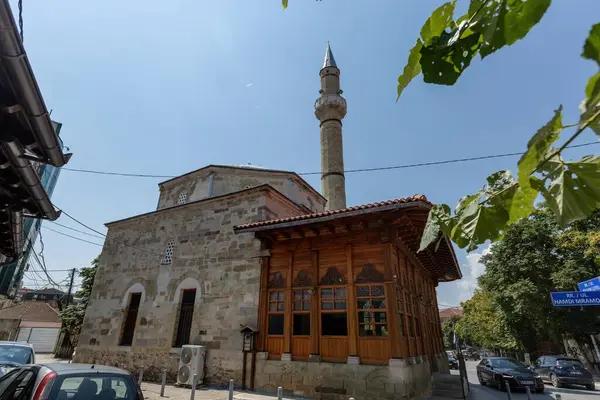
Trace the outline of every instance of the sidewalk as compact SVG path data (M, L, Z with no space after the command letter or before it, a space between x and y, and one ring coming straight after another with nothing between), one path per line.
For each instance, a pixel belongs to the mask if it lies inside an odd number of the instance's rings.
M187 388L179 387L168 385L165 388L165 397L160 397L161 384L144 383L141 385L145 400L162 400L166 399L173 400L190 400L191 393L191 389ZM228 396L228 390L221 389L203 388L197 388L195 394L195 399L200 400L227 400ZM234 390L233 400L272 400L276 398L276 396L272 396ZM291 398L283 398L287 399Z

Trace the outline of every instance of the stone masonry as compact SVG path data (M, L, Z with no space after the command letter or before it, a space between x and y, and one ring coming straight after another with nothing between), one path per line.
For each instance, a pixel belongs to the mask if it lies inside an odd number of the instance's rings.
M205 381L214 384L225 384L231 378L241 381L241 342L240 327L245 324L256 325L259 290L261 250L259 241L250 234L234 234L233 226L249 222L307 213L306 208L292 201L268 185L260 185L259 179L268 182L270 175L262 171L255 172L257 185L238 192L211 197L185 204L168 207L149 213L107 224L108 231L79 341L75 361L115 365L135 372L144 365L146 379L157 380L163 367L167 367L170 381L175 380L180 349L173 348L178 308L183 289L197 289L191 332L191 343L207 346L206 371ZM133 342L130 347L119 346L125 313L131 293L141 293L141 301L136 323ZM169 241L174 241L172 262L165 264L164 255ZM321 197L313 194L311 200L316 206L325 203ZM184 181L179 189L189 188Z

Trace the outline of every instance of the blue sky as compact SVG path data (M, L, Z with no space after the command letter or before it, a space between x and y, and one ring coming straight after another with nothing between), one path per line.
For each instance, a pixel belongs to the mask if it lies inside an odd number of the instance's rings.
M357 0L333 1L290 0L290 7L284 11L277 0L269 2L173 0L169 2L149 0L86 2L67 0L56 2L24 2L25 45L52 118L63 123L62 136L74 155L67 167L121 172L178 175L208 164L251 164L304 172L320 170L318 122L313 113L313 102L318 97L320 68L328 39L341 70L342 88L349 105L344 124L345 168L367 168L518 151L524 150L528 138L551 117L553 110L564 103L567 123L576 121L585 83L596 67L579 57L587 32L600 13L598 0L554 1L547 15L525 40L473 64L454 87L426 85L417 77L396 104L396 83L424 20L442 1L427 0L366 2ZM502 169L515 169L516 157L442 166L352 174L346 176L349 205L353 205L422 193L435 202L454 204L463 195L477 190L489 174ZM62 171L53 199L56 205L92 227L104 231L103 223L156 209L159 179L104 176ZM85 266L102 248L74 240L44 229L48 269L57 270ZM482 272L478 253L470 254L457 250L465 277L464 282L439 285L439 303L454 306L473 290L475 277ZM576 156L599 151L595 145L569 153ZM45 222L47 227L92 240L96 240ZM319 176L307 176L309 183L320 189ZM64 216L57 222L81 229ZM577 142L593 141L593 135L587 132ZM55 272L56 279L64 278L64 272Z

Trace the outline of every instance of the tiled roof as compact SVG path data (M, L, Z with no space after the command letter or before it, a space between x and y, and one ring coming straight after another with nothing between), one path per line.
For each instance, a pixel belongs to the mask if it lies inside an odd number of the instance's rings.
M463 311L461 308L457 307L451 307L453 308L449 308L442 310L440 310L439 313L440 318L448 318L457 315L457 316L461 316L463 315Z
M382 207L400 204L416 202L423 202L429 205L434 205L427 200L425 195L415 195L413 196L386 201L367 204L340 209L324 211L323 212L294 216L250 223L241 225L235 227L236 230L254 228L282 223L307 220L312 219L339 214L343 214L361 210L376 209Z
M21 319L22 321L45 322L56 322L60 323L61 321L58 311L45 302L37 301L26 301L1 309L0 310L0 320L5 319Z

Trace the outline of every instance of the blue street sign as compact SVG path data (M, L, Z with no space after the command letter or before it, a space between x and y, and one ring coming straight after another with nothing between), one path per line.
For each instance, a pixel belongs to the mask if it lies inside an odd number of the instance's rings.
M595 291L600 291L600 277L598 277L582 282L578 283L578 288L579 290L584 292Z
M553 305L557 307L565 307L588 306L600 306L600 291L591 291L589 292L551 292L550 294Z

